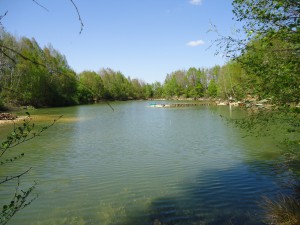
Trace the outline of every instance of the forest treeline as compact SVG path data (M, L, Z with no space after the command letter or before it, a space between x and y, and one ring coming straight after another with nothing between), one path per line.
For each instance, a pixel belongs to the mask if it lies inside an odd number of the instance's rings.
M238 57L222 66L217 65L211 68L192 68L174 71L166 75L164 83L156 82L149 84L139 79L134 79L125 76L122 72L113 70L109 68L96 71L84 71L78 74L70 67L65 56L50 45L41 48L35 39L25 37L17 38L1 29L0 38L0 46L1 50L0 57L0 106L11 105L17 106L30 105L37 107L52 106L64 106L89 103L105 100L124 100L158 98L219 98L224 99L233 98L240 101L250 95L259 99L268 98L277 103L284 104L292 102L298 103L300 96L299 61L298 52L291 51L300 45L295 41L289 41L278 39L273 39L266 44L263 39L254 39L248 42L244 52Z
M192 68L174 71L167 75L163 83L158 82L148 84L138 79L131 79L120 72L109 69L103 69L99 71L87 71L77 74L69 65L64 55L50 45L41 48L35 40L24 37L18 38L0 29L0 109L6 105L61 106L95 102L103 100L120 100L158 98L214 98L242 100L249 96L259 99L268 99L272 102L285 107L275 107L269 110L249 110L246 118L232 121L252 135L258 136L273 132L274 127L277 129L273 140L279 142L282 149L278 164L271 174L280 175L283 185L290 186L291 192L286 195L280 194L278 199L267 199L262 205L265 214L262 223L271 224L284 224L294 225L299 224L300 218L299 186L300 144L299 138L300 130L300 108L288 107L290 103L300 104L300 6L299 0L232 0L234 19L238 22L243 22L241 29L236 30L238 37L220 35L215 44L221 49L217 51L223 53L231 60L223 66L217 65L211 68ZM12 201L7 205L3 205L0 217L0 223L5 224L16 212L30 204L32 200L28 201L27 197L33 189L34 185L25 191L18 189L20 182L19 178L30 170L14 177L7 176L1 184L13 179L17 179L17 188L13 190L15 194ZM33 138L28 136L34 127L29 118L19 127L14 130L2 144L2 156L8 149ZM39 134L54 124L40 130ZM35 133L33 137L40 136ZM6 15L0 16L0 20ZM79 19L83 27L80 15Z

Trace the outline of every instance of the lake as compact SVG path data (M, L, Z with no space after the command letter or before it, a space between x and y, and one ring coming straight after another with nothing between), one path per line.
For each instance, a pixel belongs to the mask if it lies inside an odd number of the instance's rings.
M175 108L149 108L150 101L131 101L129 102L112 102L113 110L105 103L92 105L34 110L30 112L37 126L49 123L59 115L64 115L54 126L45 131L43 135L19 146L15 151L25 153L25 157L10 165L1 168L0 176L13 175L33 167L21 180L21 185L26 187L36 181L37 185L34 193L40 195L33 203L16 214L9 224L30 224L34 225L45 224L129 224L208 224L212 225L229 224L261 224L262 209L258 206L263 196L274 198L281 192L286 192L280 182L280 175L276 175L272 169L274 161L279 152L273 139L261 138L242 138L245 134L237 128L228 125L220 115L229 117L243 113L238 109L231 109L226 106L210 106ZM0 195L1 205L8 201L13 193L16 182L0 186ZM0 127L1 139L13 126L6 125Z

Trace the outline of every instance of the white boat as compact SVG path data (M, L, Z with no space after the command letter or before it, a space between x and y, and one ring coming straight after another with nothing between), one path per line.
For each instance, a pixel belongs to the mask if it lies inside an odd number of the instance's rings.
M150 103L150 107L160 108L169 107L170 107L170 105L164 104L160 104L152 103L151 105Z
M219 106L226 106L228 104L225 102L220 102L216 104Z

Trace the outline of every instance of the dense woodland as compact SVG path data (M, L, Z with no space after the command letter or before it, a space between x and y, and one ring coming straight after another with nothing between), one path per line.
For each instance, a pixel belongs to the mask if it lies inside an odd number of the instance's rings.
M232 58L229 62L222 66L217 65L212 68L192 68L174 71L166 75L164 83L157 82L150 84L138 79L133 79L119 71L115 71L109 68L96 71L84 71L78 74L70 67L65 56L50 45L42 48L35 39L25 37L17 38L1 29L0 35L1 43L0 48L0 104L17 106L30 105L37 107L52 106L64 106L97 102L103 100L124 100L158 98L217 98L224 99L233 98L237 100L241 100L249 96L261 99L267 98L277 104L299 103L300 93L300 82L299 45L300 41L299 29L293 28L289 34L284 28L274 31L252 37L245 45L240 55ZM228 43L224 50L229 54L237 49L230 49Z
M233 92L232 82L236 82L237 76L239 76L240 68L237 64L231 63L224 67L216 66L210 69L203 69L191 68L187 70L178 70L166 75L165 83L156 82L152 84L145 83L144 81L127 77L121 71L115 71L109 68L96 71L86 71L76 74L68 64L67 60L63 54L50 45L44 48L40 47L35 39L30 39L25 37L17 38L2 30L1 33L2 46L0 58L2 67L0 72L1 98L2 104L11 105L31 105L36 107L49 106L63 106L86 103L91 103L103 100L124 100L137 99L160 98L177 98L181 97L188 98L215 97L225 97ZM224 81L225 77L230 77L230 84L228 79Z
M171 72L167 74L163 83L157 82L149 84L138 79L133 79L119 71L115 71L111 69L101 69L97 71L84 71L78 74L70 67L64 55L50 45L42 48L34 38L17 38L2 29L0 33L0 109L10 106L18 106L31 105L36 107L53 106L62 106L91 103L103 100L123 100L157 98L190 98L197 99L202 98L243 100L249 96L259 99L267 99L277 107L257 113L257 111L251 112L245 120L241 120L238 125L256 134L275 124L289 125L277 132L286 138L283 143L281 161L283 165L283 169L289 172L283 179L289 181L289 174L299 174L300 156L300 143L299 139L300 129L299 107L290 107L300 103L300 5L299 0L272 0L268 1L260 0L232 0L234 20L244 22L242 27L238 32L245 38L225 37L215 31L220 37L214 42L229 59L228 63L221 66L217 65L212 68L190 68ZM289 184L292 190L292 194L277 201L268 200L265 208L266 214L264 222L268 224L299 224L300 219L299 176L295 176ZM12 203L8 206L4 205L1 217L4 224L19 210L23 207L27 197L27 191L25 196L19 198L23 201L18 205ZM2 156L15 140L20 142L20 138L24 136L24 129L30 134L31 128L28 122L24 124L20 135L9 136L8 140L1 145ZM23 142L28 140L26 135ZM12 211L7 214L8 208Z

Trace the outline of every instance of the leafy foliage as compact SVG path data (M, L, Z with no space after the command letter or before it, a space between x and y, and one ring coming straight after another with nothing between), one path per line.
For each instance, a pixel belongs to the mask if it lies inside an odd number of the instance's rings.
M237 125L248 131L252 135L268 135L270 130L276 129L276 141L281 139L282 155L280 166L286 172L285 181L290 174L299 174L300 144L299 138L300 132L299 126L300 116L299 108L294 107L300 102L299 94L300 84L300 25L300 2L296 0L272 0L268 1L260 0L234 0L232 4L234 13L237 21L242 21L244 25L239 32L244 34L244 38L222 37L217 40L218 45L222 46L227 55L240 65L244 72L244 86L248 93L257 96L258 99L269 98L277 105L269 110L252 111L245 119L235 121ZM299 186L299 176L292 176L293 181L288 184L293 190L294 195L290 196L283 196L277 200L265 199L263 207L266 213L265 222L269 224L299 224L300 220L299 207L299 191L295 191Z
M14 105L52 106L58 106L74 104L76 102L77 86L76 74L70 69L64 56L50 46L42 49L34 39L22 38L18 41L11 35L1 30L0 49L0 61L2 61L0 72L1 96L5 101Z
M274 201L268 198L264 198L264 202L260 204L262 205L262 206L265 210L267 212L264 219L265 223L269 224L284 225L296 225L300 223L300 202L298 201L294 198L287 196L281 195L279 199L276 201Z
M256 39L248 44L246 52L238 59L248 76L248 81L255 85L255 89L252 90L262 98L273 98L276 103L285 104L292 102L299 102L300 100L299 90L300 84L300 59L290 52L278 50L293 47L290 43L284 42L280 40L273 40L267 45L260 39Z
M80 103L90 103L99 101L103 97L105 90L104 92L104 87L102 79L97 73L90 71L83 71L83 72L79 74L78 98L78 99Z
M231 56L232 60L223 66L215 66L211 68L196 68L192 67L185 70L177 70L167 74L164 83L157 82L148 84L141 80L127 77L119 71L114 71L109 68L100 70L99 72L85 71L77 75L69 66L65 57L51 46L41 48L34 39L23 38L17 39L8 33L2 30L0 36L0 96L4 105L8 103L15 105L52 106L59 106L72 105L80 103L91 103L103 100L122 100L156 98L192 98L196 99L206 97L243 100L248 96L255 96L258 100L266 98L271 99L276 103L287 104L299 102L300 73L299 62L300 37L299 32L299 2L294 0L283 1L241 0L234 0L232 4L236 20L244 22L242 29L236 31L244 34L245 39L236 39L232 37L221 37L218 44L223 46L227 56Z
M232 4L234 8L233 12L235 15L237 20L245 22L243 28L246 32L250 38L256 35L260 35L281 36L287 36L286 37L295 32L299 29L300 17L300 5L299 1L295 0L271 0L267 1L261 0L234 0Z
M53 123L49 125L45 126L40 129L35 129L35 124L31 122L33 120L28 112L27 117L24 119L22 124L18 125L15 124L13 131L7 136L6 140L1 143L0 150L0 167L3 167L20 159L24 157L24 153L18 154L14 156L10 156L5 158L4 156L15 147L36 137L41 135L44 131L53 126L57 119L53 121ZM28 188L21 189L21 178L31 170L30 168L23 172L22 172L17 175L9 176L0 179L0 186L6 183L11 182L16 182L16 187L13 196L9 204L3 205L0 212L0 225L5 224L20 210L31 204L38 196L30 197L32 193L36 186L36 182Z

